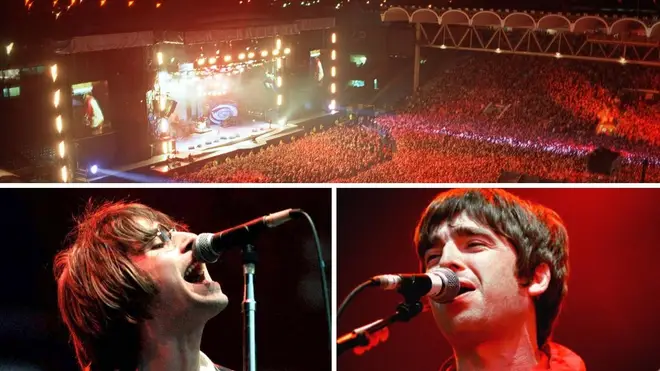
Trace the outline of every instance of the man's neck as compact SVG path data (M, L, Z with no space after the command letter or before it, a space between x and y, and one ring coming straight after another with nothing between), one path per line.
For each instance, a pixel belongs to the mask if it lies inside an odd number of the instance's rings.
M199 371L201 366L208 362L207 358L201 356L200 347L203 328L188 332L174 335L161 330L158 326L152 323L146 323L142 331L142 342L138 369L141 371L159 370L166 371Z
M528 333L523 332L514 336L487 341L482 342L478 344L455 349L455 354L457 369L459 371L500 370L523 371L528 371L538 364L540 358L535 336L530 337Z

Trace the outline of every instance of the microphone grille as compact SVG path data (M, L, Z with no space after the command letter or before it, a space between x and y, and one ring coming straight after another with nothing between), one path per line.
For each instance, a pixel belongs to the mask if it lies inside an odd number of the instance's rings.
M193 245L193 255L196 260L201 261L207 263L213 263L218 260L219 256L212 248L212 243L213 233L202 233L198 235L198 236Z
M439 303L446 303L452 301L458 294L460 290L460 283L458 277L452 270L445 268L436 268L431 270L431 272L436 274L441 277L444 284L442 289L437 295L432 298L435 301Z

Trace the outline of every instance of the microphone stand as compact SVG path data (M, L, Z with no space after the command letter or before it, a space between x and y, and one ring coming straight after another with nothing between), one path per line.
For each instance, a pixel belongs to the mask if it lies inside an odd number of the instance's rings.
M369 346L369 335L390 325L396 322L407 322L423 311L423 306L419 298L409 298L405 302L398 304L396 313L386 318L380 319L363 327L357 328L341 337L337 341L337 355L340 355L347 350L360 346Z
M244 283L244 296L242 305L243 317L243 335L244 339L243 350L243 371L256 371L256 323L255 319L256 311L256 303L254 287L254 280L258 255L255 246L248 244L242 249L243 261Z

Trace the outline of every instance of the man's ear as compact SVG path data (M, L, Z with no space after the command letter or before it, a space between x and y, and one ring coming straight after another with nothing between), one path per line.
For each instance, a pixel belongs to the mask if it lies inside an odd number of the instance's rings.
M550 268L546 263L542 263L536 268L530 284L527 288L528 294L532 297L536 297L542 295L547 289L549 285L551 278Z

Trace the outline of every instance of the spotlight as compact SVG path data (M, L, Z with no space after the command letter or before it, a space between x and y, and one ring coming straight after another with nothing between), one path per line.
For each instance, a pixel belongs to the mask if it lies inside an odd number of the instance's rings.
M90 172L95 175L96 173L97 175L98 170L98 166L95 164L90 167Z
M158 125L158 129L160 133L167 133L169 130L169 121L165 118L161 118Z

